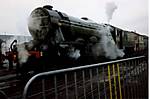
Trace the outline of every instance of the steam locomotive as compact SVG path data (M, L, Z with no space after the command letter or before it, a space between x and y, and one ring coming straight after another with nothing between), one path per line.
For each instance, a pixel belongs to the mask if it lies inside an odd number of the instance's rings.
M113 59L135 56L136 55L143 55L147 51L148 45L148 36L140 35L136 33L123 30L108 24L98 24L89 19L85 17L81 18L81 19L73 17L61 12L54 10L52 6L46 5L47 6L37 8L33 10L29 18L28 27L31 34L33 38L30 42L26 42L20 45L20 50L18 46L18 63L20 67L19 71L24 75L30 72L38 73L39 72L46 71L74 66L90 64L106 61ZM24 47L24 50L21 49ZM28 54L22 54L27 53Z

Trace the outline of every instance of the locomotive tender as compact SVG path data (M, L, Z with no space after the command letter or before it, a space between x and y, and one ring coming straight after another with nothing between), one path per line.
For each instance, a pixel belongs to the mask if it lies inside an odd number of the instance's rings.
M61 12L52 9L52 6L45 5L47 6L37 8L33 10L29 18L28 28L33 38L33 40L29 42L23 44L25 48L28 52L27 58L23 58L26 61L20 62L20 71L23 75L24 74L31 71L38 72L46 71L56 69L65 68L68 66L76 66L96 63L99 62L107 61L111 59L115 59L125 57L131 57L131 52L133 57L135 55L140 55L139 52L143 52L147 50L147 46L145 42L148 42L148 38L145 36L141 35L131 32L125 31L115 27L108 24L98 24L89 19L84 17L80 19L78 18L73 17ZM143 44L140 46L139 42L139 38L143 38L140 43ZM130 35L132 35L135 40L131 40ZM19 57L21 61L24 55L21 57L17 56ZM20 55L20 51L18 51L18 55ZM145 37L145 41L144 43L144 39Z

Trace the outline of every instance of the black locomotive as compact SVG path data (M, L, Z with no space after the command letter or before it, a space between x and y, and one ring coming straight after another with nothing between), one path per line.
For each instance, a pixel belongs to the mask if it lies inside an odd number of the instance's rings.
M20 68L19 72L20 71L23 75L31 71L35 73L39 72L52 70L57 69L83 65L96 63L110 60L111 59L115 59L119 58L135 56L136 55L140 55L144 54L147 50L148 45L147 44L148 40L147 36L140 35L133 32L125 31L121 29L115 27L108 24L98 24L89 19L84 17L80 19L78 18L73 17L61 12L52 9L52 6L45 5L47 6L37 8L33 10L29 18L28 28L33 38L33 40L29 42L27 42L23 44L28 53L27 57L25 61L24 60L19 62ZM18 56L19 60L23 60L21 59L26 55L19 56L20 51L18 51Z

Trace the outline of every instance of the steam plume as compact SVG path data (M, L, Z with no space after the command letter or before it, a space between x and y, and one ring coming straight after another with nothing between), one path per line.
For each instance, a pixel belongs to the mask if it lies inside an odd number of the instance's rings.
M69 57L76 60L77 59L80 57L80 50L76 49L72 47L72 48L69 49L68 53L67 53Z
M117 8L116 4L113 2L108 2L106 5L106 12L107 18L108 24L112 18L114 12Z
M109 26L101 25L100 25L97 31L99 34L100 36L101 34L101 38L98 42L98 43L93 46L92 51L94 56L96 57L103 56L109 59L116 59L118 57L122 57L124 56L124 52L119 49L115 43L110 32L111 28Z
M18 54L19 63L21 64L26 62L29 56L29 54L27 50L25 49L25 45L23 44L21 44L17 46Z

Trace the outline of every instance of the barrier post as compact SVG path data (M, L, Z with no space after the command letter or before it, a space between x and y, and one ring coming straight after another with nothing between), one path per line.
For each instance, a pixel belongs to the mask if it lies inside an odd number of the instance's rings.
M115 69L115 65L113 63L112 67L113 65L113 72L114 84L114 89L115 95L115 99L117 99L117 93L116 80L116 76Z
M119 64L117 64L117 69L118 77L119 89L120 99L122 99L122 95L121 86L120 77L120 73Z
M112 92L111 79L110 70L110 66L108 64L108 75L109 87L110 95L110 99L112 99Z

